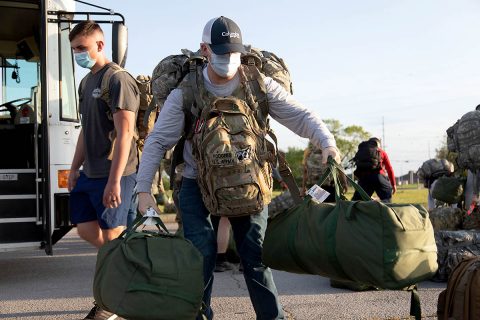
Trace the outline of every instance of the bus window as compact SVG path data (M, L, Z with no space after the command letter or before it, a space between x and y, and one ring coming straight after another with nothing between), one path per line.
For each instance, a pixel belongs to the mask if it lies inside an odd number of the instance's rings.
M70 31L69 24L63 23L60 34L60 60L62 63L60 67L61 73L61 108L60 119L63 121L69 121L78 122L79 118L77 110L76 97L77 93L75 89L73 59L70 43L68 36Z
M3 70L2 93L2 104L8 102L13 102L12 105L16 107L27 103L32 104L32 87L35 87L39 85L39 62L30 62L19 59L6 59L6 62L9 67ZM0 111L0 119L8 119L12 116L11 112L3 108Z
M7 62L11 65L18 65L18 69L8 68L6 77L5 82L5 86L6 88L5 93L4 102L15 100L21 98L30 97L31 93L31 88L38 85L39 81L39 63L35 62L30 62L23 60L7 59ZM16 79L13 79L13 72L17 73L16 74Z

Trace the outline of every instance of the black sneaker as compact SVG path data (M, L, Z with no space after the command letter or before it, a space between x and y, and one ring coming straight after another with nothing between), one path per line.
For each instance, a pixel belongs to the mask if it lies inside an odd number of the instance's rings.
M235 269L234 268L234 266L230 263L226 261L222 261L224 262L217 262L215 266L214 272L222 272Z
M84 320L93 319L94 319L97 311L97 309L99 309L98 305L94 304L94 306L87 315L84 319Z
M91 319L96 320L119 320L124 319L111 312L102 309L95 303L93 308L92 308L88 314L84 319L85 320Z

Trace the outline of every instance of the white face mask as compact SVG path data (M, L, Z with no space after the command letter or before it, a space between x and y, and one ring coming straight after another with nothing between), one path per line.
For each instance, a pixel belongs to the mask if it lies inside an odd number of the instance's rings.
M210 63L212 68L215 73L221 77L225 78L229 78L235 75L241 63L241 55L239 52L221 55L217 55L211 52L210 59Z

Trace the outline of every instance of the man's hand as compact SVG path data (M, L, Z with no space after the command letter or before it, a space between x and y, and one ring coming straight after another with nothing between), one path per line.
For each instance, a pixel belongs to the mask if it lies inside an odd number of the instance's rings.
M341 161L340 154L339 150L335 147L329 146L331 147L329 147L322 149L322 164L326 164L329 156L331 156L339 165Z
M144 215L149 207L151 207L158 213L156 214L160 214L160 211L155 200L151 194L146 192L142 192L138 193L138 211L143 215Z
M68 178L68 191L71 192L75 186L77 182L78 178L80 174L79 175L79 170L70 170L70 172Z
M397 189L396 185L393 185L392 188L392 195L396 193Z
M120 194L121 190L120 182L115 183L114 181L113 183L109 181L106 186L104 190L103 199L103 205L107 208L114 208L118 207L121 203L122 199Z

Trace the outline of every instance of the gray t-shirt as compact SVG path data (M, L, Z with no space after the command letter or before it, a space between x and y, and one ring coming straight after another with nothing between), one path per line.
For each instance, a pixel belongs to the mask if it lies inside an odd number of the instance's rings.
M137 114L140 101L138 88L133 78L125 72L118 72L113 74L110 80L109 87L109 95L111 102L111 107L100 97L102 78L107 69L111 67L113 63L109 63L96 73L89 73L84 79L84 85L79 89L81 125L84 136L85 154L85 160L83 164L83 169L87 177L92 178L97 178L108 177L110 170L111 162L108 158L112 148L112 142L111 137L114 130L114 124L112 114L119 110L126 110L131 111ZM135 139L132 139L128 161L123 174L125 176L135 173L138 163L137 151Z
M169 95L158 117L153 130L146 139L137 176L137 192L150 192L153 178L164 153L175 145L181 137L185 123L183 108L183 98L181 89L174 89ZM269 114L274 119L300 136L309 139L322 149L331 146L336 146L335 139L323 122L309 110L296 101L282 86L269 77L265 77L264 81L267 91L267 96L269 103ZM238 74L231 81L221 85L213 84L209 79L206 67L203 73L205 89L216 96L230 96L239 84ZM197 168L192 152L192 146L191 141L186 141L183 153L185 164L184 177L193 179L197 178Z

